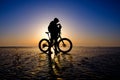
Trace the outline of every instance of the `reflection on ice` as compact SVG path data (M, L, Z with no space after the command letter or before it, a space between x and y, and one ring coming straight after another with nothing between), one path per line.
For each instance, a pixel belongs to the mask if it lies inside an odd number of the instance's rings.
M84 80L93 79L105 79L106 77L109 78L113 77L114 79L119 78L120 71L120 48L115 48L95 47L91 48L87 47L74 47L70 53L65 53L67 54L61 53L57 55L51 54L51 58L49 54L41 53L38 48L0 48L0 76L1 80L20 80L24 79L29 80L51 80L49 79L56 80L58 79L63 80L73 80L86 79Z
M50 79L53 80L54 79L55 80L60 79L61 80L65 80L63 79L62 78L62 76L61 73L62 75L65 69L65 66L69 64L70 64L71 64L71 65L68 66L71 67L72 67L72 56L70 54L64 53L60 53L57 55L54 54L56 53L49 54L48 52L48 56L49 68L49 72L51 75ZM51 56L55 55L54 56L54 57ZM66 62L68 63L65 63Z

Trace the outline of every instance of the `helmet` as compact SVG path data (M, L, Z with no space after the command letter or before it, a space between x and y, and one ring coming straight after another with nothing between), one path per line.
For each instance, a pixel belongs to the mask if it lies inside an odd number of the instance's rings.
M56 22L59 22L59 19L58 18L54 18L55 23Z

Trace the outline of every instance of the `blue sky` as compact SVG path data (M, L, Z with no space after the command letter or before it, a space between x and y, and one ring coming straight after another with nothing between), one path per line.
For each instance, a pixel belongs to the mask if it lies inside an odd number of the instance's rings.
M60 22L63 26L62 30L64 35L62 36L68 37L76 44L88 46L115 46L120 46L120 1L118 0L1 0L0 3L0 46L15 45L37 45L37 44L42 37L44 31L47 30L47 27L49 23L54 17L58 17L60 20Z

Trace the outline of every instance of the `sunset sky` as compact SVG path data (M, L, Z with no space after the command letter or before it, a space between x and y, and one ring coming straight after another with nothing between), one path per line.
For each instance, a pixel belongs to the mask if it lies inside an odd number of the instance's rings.
M75 45L86 46L120 46L120 1L118 0L0 0L0 46L37 46L39 42L39 40L43 38L47 38L47 36L44 32L48 31L47 28L49 24L55 17L59 18L60 22L62 26L62 36L68 38L72 40L74 47Z

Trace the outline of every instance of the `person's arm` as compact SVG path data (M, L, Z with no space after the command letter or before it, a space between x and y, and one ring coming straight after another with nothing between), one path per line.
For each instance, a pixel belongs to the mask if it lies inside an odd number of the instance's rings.
M61 24L57 24L58 26L58 34L59 32L58 36L60 36L61 32L61 28L62 28Z
M58 28L61 29L62 28L61 24L58 24Z

